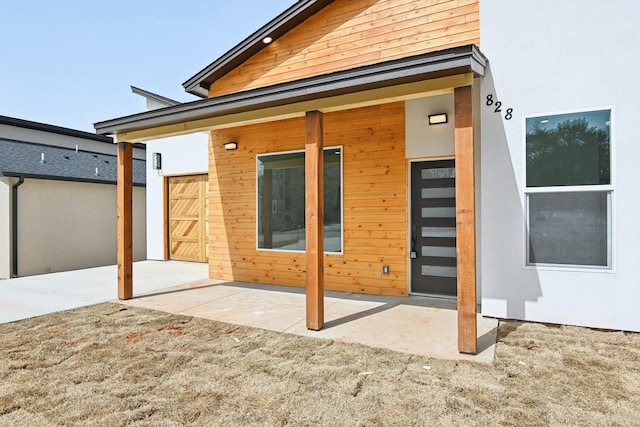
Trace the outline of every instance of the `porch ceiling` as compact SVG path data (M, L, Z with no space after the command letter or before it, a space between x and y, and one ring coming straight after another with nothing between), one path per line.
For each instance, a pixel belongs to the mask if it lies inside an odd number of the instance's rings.
M456 87L471 85L474 77L484 75L487 60L474 44L352 69L213 98L205 99L101 122L94 124L97 133L104 135L114 135L116 142L137 142L195 132L304 115L305 111L320 110L325 112L418 97L451 91Z

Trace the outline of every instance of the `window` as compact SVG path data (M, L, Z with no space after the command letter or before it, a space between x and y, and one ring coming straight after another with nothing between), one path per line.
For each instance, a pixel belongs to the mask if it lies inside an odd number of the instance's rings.
M526 118L526 200L528 241L527 246L527 265L556 265L580 267L611 268L611 210L613 189L611 175L611 144L610 139L611 109L535 117Z
M258 249L266 249L297 251L304 251L306 243L305 234L305 155L303 151L261 155L257 156L258 189L257 187ZM341 147L324 149L324 252L342 252L342 179Z

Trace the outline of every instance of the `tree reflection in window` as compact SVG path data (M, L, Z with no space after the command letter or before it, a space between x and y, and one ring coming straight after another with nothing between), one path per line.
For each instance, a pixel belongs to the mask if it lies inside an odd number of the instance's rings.
M610 185L610 110L590 112L531 118L527 119L526 151L527 187L579 185Z

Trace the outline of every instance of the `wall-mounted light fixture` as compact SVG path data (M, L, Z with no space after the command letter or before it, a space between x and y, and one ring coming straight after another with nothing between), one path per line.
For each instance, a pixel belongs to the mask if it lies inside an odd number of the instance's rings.
M162 158L161 153L153 153L152 156L152 166L153 170L158 170L162 169Z
M446 113L438 113L440 114L429 115L428 118L429 125L442 124L443 124L448 122L448 118Z
M225 143L224 146L225 150L235 150L239 147L238 146L237 142L227 142L229 143Z

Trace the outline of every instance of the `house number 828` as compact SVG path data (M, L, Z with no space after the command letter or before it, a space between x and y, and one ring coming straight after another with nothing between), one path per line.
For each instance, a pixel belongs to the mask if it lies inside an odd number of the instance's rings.
M502 108L502 102L497 100L494 100L493 95L494 94L488 94L486 98L486 106L495 106L494 111L494 113L500 113L503 111ZM506 112L504 116L505 120L510 120L512 118L513 108L508 108L503 112Z

